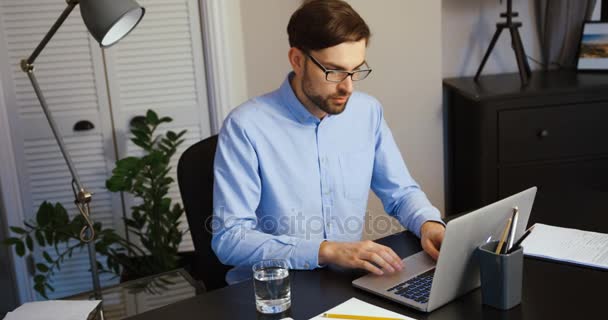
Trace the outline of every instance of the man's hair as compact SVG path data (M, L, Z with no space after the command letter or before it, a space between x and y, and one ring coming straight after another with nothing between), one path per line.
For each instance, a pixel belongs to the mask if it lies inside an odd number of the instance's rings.
M371 35L369 28L365 22L357 12L347 3L341 0L310 0L304 2L297 11L295 11L291 17L287 27L290 46L308 52L312 50L319 50L334 46L346 42L355 42L364 39L368 42Z

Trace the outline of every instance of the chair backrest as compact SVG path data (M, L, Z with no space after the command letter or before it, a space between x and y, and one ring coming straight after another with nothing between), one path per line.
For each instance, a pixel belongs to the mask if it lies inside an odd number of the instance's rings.
M195 255L191 272L196 279L203 281L207 290L212 290L226 286L225 276L230 267L222 264L218 259L211 247L211 219L213 211L213 186L214 182L213 171L213 166L218 136L214 135L191 146L180 157L177 170L178 183L195 250Z

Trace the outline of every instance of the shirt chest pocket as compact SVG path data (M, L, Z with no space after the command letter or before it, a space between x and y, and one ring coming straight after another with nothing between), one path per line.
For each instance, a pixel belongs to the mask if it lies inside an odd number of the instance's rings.
M339 159L343 190L345 198L356 200L367 199L371 183L373 164L373 152L365 150L361 151L340 154Z

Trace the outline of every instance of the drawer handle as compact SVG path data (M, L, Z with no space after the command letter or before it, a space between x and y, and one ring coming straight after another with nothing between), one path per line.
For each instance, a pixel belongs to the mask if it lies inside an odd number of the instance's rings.
M539 131L537 135L540 139L545 138L549 135L549 134L548 130L544 129L540 130L542 131Z

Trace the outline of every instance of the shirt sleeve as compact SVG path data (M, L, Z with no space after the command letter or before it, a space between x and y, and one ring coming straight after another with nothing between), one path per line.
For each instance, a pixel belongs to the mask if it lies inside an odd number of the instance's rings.
M258 219L255 212L260 202L262 182L258 172L258 159L254 146L250 140L245 129L234 119L227 118L219 135L214 164L213 216L212 247L218 258L224 264L238 266L250 266L263 259L287 259L291 269L313 269L318 267L318 253L320 245L323 239L305 239L282 235L272 235L258 230L256 226Z
M404 227L419 237L421 226L428 221L435 221L445 225L441 218L439 210L432 205L425 194L411 176L405 164L388 126L383 116L382 109L379 105L380 114L375 139L375 157L371 187L382 202L386 212L397 219Z

